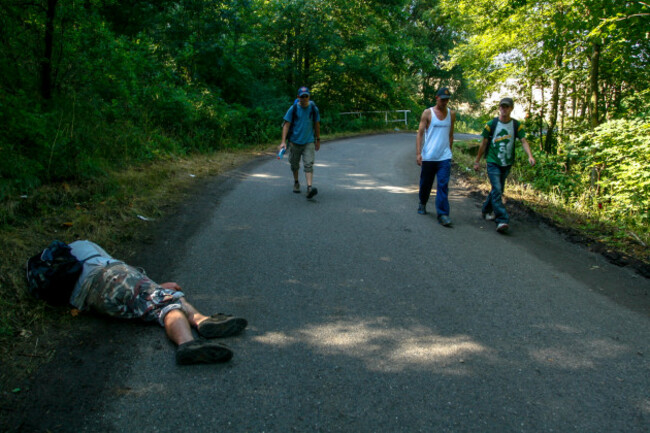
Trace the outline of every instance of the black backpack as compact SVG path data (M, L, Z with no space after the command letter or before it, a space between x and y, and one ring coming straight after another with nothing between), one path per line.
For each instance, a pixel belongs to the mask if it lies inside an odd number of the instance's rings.
M68 305L71 294L83 268L83 263L72 255L70 246L63 242L56 240L40 253L30 258L27 263L27 277L29 292L36 298L47 302L53 305Z

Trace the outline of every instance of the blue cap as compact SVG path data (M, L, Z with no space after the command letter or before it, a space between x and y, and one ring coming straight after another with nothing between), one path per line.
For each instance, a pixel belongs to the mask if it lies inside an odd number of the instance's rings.
M437 91L436 96L441 98L442 99L447 99L451 98L451 94L448 88L442 88Z
M304 86L298 89L298 95L299 97L305 95L310 95L310 92L308 88Z

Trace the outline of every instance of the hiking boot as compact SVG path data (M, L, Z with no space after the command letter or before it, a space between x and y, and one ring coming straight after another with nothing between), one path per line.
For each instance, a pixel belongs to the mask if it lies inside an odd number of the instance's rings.
M207 319L203 321L198 325L197 330L200 335L205 338L220 338L232 336L240 333L246 328L247 324L246 319L218 313L211 316Z
M201 341L193 340L179 345L176 352L176 362L180 365L187 365L203 363L216 363L229 361L233 357L233 352L225 346L216 342L208 341Z
M300 185L298 181L296 181L294 182L293 191L295 193L300 193Z
M426 210L426 205L422 204L419 204L418 210L418 214L425 215L427 213Z
M316 196L318 192L317 188L309 186L308 185L307 194L307 199L311 199L315 196Z
M451 221L448 215L441 215L437 217L440 224L446 227L448 227L451 225Z
M495 214L492 212L488 212L490 213L482 213L482 218L486 220L487 221L493 221L495 218Z
M503 222L497 225L496 231L500 233L504 233L508 230L509 226L507 223L503 223Z

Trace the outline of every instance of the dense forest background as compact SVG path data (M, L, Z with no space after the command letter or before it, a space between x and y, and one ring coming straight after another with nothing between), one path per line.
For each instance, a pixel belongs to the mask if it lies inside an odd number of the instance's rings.
M650 6L644 1L604 0L266 0L156 0L4 0L0 7L0 200L6 205L0 216L2 224L11 224L15 214L6 210L19 197L44 184L100 178L109 170L183 155L273 142L279 138L281 118L301 85L309 86L321 111L324 134L380 126L383 118L343 116L339 112L410 109L413 128L423 108L434 103L435 90L442 85L452 88L461 128L479 130L481 123L494 115L496 107L484 104L490 95L506 92L524 107L526 126L540 164L523 174L531 184L572 206L621 224L647 241L650 200L650 68Z

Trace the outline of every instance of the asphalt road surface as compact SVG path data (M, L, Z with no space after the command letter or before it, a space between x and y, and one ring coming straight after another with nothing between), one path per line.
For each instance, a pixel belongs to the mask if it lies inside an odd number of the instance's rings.
M163 224L166 235L155 241L143 258L154 281L179 281L194 304L206 313L224 312L247 317L250 326L244 334L224 341L236 352L229 364L179 367L174 363L174 348L156 326L117 326L108 329L137 330L116 349L101 368L107 379L87 414L75 414L75 431L211 432L650 432L650 325L647 307L648 280L572 243L542 224L514 216L509 235L498 235L493 224L481 220L477 202L457 179L451 185L451 229L438 225L435 214L417 215L419 167L415 164L415 134L390 134L326 142L316 156L314 183L320 193L310 201L294 192L288 162L268 156L205 186L185 209ZM70 425L59 421L51 430L64 430ZM86 362L81 369L99 368Z

